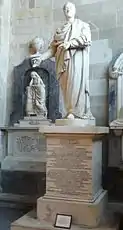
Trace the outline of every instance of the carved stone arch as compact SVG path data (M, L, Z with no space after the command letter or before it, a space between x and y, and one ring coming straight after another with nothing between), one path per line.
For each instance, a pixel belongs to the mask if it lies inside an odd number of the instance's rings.
M13 124L18 122L19 120L24 118L25 114L25 104L26 98L25 91L30 81L30 75L31 71L36 71L42 79L46 87L46 104L48 112L48 118L52 120L54 122L56 118L60 118L61 116L59 112L59 99L58 101L59 95L59 88L58 83L56 79L55 67L55 63L53 61L49 60L48 60L44 62L38 67L32 68L31 64L29 59L25 59L20 65L15 67L13 72L14 76L13 89L13 110L10 116L10 125L14 125Z

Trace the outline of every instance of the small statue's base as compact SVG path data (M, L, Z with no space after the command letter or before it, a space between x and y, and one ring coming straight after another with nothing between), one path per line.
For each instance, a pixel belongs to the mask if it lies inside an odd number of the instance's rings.
M2 177L1 177L3 193L19 195L22 194L24 195L24 199L26 199L27 194L30 196L38 197L44 194L45 190L45 185L46 163L46 141L44 136L38 133L39 127L43 127L47 123L50 128L49 121L45 119L41 119L40 117L25 117L24 120L20 120L20 123L15 125L11 127L6 128L3 134L2 144L3 146L3 154L5 150L5 156L1 163ZM30 185L30 180L32 182ZM10 185L13 184L13 186Z
M30 116L28 117L24 117L24 119L19 121L19 123L14 124L14 127L19 127L17 126L22 127L39 127L41 125L50 125L51 123L51 121L47 119L42 116Z
M117 119L111 122L110 124L110 128L113 129L123 129L123 118L118 118L120 119Z
M89 126L94 126L96 125L95 118L93 117L91 118L87 118L77 119L79 118L71 119L56 119L55 125L58 126L65 126L63 125L67 126L65 125L72 126L80 126L78 127L82 126L80 127Z

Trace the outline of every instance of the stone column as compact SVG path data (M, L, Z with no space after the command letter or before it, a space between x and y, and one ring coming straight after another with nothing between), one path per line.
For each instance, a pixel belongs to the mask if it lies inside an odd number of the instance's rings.
M37 206L37 215L40 221L45 221L49 222L53 225L55 221L56 214L58 213L72 215L73 219L73 224L87 226L91 227L95 227L101 222L101 218L103 213L106 202L106 191L103 191L102 186L102 143L101 139L104 134L108 133L108 128L104 127L81 127L59 126L50 126L39 129L41 130L39 131L45 133L47 145L47 156L46 179L46 193L44 197L38 199Z

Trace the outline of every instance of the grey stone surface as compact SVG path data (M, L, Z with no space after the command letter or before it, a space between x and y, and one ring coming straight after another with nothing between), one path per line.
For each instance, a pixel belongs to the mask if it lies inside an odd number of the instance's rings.
M45 138L41 136L38 132L34 131L28 131L28 129L24 131L22 130L23 131L16 129L18 130L9 131L8 134L8 155L13 156L23 156L28 155L31 157L34 153L35 155L35 157L39 157L39 156L45 159L45 153L46 147Z
M103 96L107 94L108 90L108 83L106 79L98 79L96 80L90 80L90 95L93 95L93 97L96 96ZM98 92L99 86L100 88L100 92Z
M97 106L105 106L106 103L108 98L106 95L100 95L98 96L92 96L91 99L91 103L95 104L95 108Z
M0 210L0 230L10 230L10 226L12 222L19 218L23 215L27 213L29 210L30 209L25 209L27 208L20 210L22 209L15 209L6 207L2 207L1 205Z
M121 9L122 10L118 10L117 13L117 26L122 26L123 24L123 10Z
M15 171L39 172L44 172L45 174L46 167L45 169L46 163L46 146L45 137L40 134L39 133L37 128L32 129L27 127L26 129L15 127L11 130L6 130L2 132L3 138L2 136L4 144L3 142L2 146L3 152L1 167L2 170Z
M112 57L112 51L110 47L109 48L109 43L108 39L105 39L101 40L93 41L90 54L90 64L94 65L101 64L109 63L111 61ZM95 56L95 52L96 50L99 50L96 54Z
M96 63L98 64L90 65L90 80L94 80L105 79L107 80L108 68L108 64L107 63L101 64L103 63Z
M95 118L96 116L96 124L99 126L103 126L104 124L108 124L108 103L105 103L105 104L97 106L93 106L92 108L92 112L94 116Z
M116 79L115 81L111 80L113 81L110 80L109 85L109 123L117 118L117 108L116 110L117 104L117 88Z
M34 196L36 203L36 197L39 197L44 195L45 194L46 184L46 177L45 172L38 172L16 171L12 171L2 170L1 177L1 184L2 192L5 193L10 194Z
M92 34L91 34L93 42L95 40L97 40L99 39L99 31L95 29L96 30L92 30Z
M29 0L29 7L30 9L35 8L35 0Z
M121 136L117 136L113 133L110 133L109 140L109 147L108 162L108 166L111 167L116 167L120 166L121 160L122 159L121 156L121 150L122 146L121 141Z
M96 193L97 194L100 193L98 192L102 190L102 141L96 141L98 142L94 142L93 148L92 167L92 187L93 195L94 197Z

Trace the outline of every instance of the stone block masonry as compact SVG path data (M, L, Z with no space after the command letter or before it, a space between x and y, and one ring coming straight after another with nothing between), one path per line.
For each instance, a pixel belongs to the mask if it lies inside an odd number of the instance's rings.
M58 193L61 197L65 197L67 195L69 198L74 196L75 199L82 199L87 200L92 199L92 189L91 185L92 177L92 167L91 169L92 154L91 156L92 148L91 143L87 140L82 140L76 137L65 139L68 137L64 136L64 138L60 140L60 137L56 138L52 138L47 140L47 155L48 159L47 168L47 195L51 195L49 196L56 195L57 197ZM65 180L63 179L66 178Z
M88 127L82 128L84 127L57 126L46 126L39 129L46 135L47 151L46 178L46 192L45 196L38 199L37 204L37 215L39 220L54 223L56 214L61 213L67 214L73 216L73 224L77 224L91 227L95 227L100 223L103 212L106 202L107 198L106 193L102 188L102 148L100 136L104 135L104 133L108 133L108 128ZM89 217L89 219L85 217Z

